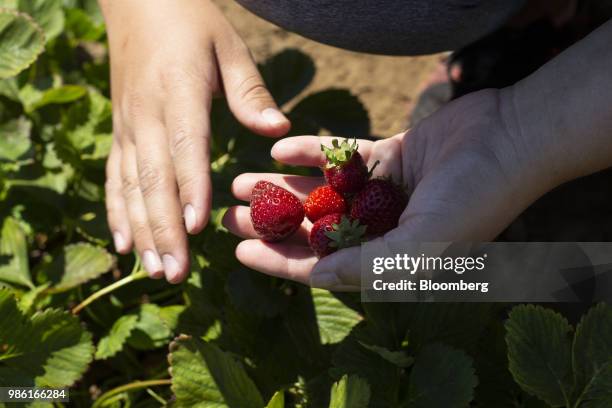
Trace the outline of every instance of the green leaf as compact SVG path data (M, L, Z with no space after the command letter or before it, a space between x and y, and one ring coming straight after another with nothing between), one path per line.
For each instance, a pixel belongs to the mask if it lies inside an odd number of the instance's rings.
M4 219L0 233L0 281L23 285L33 289L34 286L31 280L28 259L26 235L23 229L17 220L11 216Z
M436 344L423 348L416 358L414 366L410 375L408 397L403 406L413 408L462 408L468 406L474 395L474 389L478 382L474 372L472 359L463 352L440 344Z
M23 294L19 300L18 305L22 312L26 313L31 311L36 302L44 293L48 288L49 286L48 283L36 287L27 292Z
M224 408L228 406L225 403L222 395L215 383L213 378L209 371L204 359L203 342L196 339L185 337L181 337L170 344L170 355L169 359L172 378L172 389L176 397L176 402L179 407L197 407L206 408L211 407Z
M31 16L41 26L45 33L46 40L48 41L55 37L62 32L64 25L64 15L62 7L62 0L19 0L18 5L19 11L23 12Z
M43 91L38 94L34 93L25 97L26 93L22 90L22 96L24 103L26 112L32 112L45 106L52 104L64 104L76 101L87 94L87 90L85 87L78 85L64 85L59 87L53 88Z
M391 342L384 343L388 345L393 345L404 340L405 335L409 332L411 349L416 353L425 345L439 342L457 348L467 350L475 347L482 334L488 320L494 318L492 304L465 303L417 303L407 304L400 308L392 303L367 303L363 304L366 316L369 321L378 327L378 331L386 335L395 334Z
M284 392L282 391L276 391L268 403L265 408L283 408L285 407L285 403Z
M573 363L576 381L576 388L578 395L578 402L584 402L580 406L586 408L603 408L612 406L612 308L602 303L594 307L583 317L576 330L573 348Z
M325 344L337 343L346 337L354 326L361 320L361 316L356 312L346 306L327 290L313 288L311 291L322 345Z
M509 368L515 380L526 392L539 398L555 408L568 405L572 387L571 380L571 343L570 336L572 328L564 317L552 311L533 305L522 305L516 307L512 310L506 323L506 341L508 349Z
M61 160L78 168L87 160L93 161L105 158L110 149L111 139L110 135L111 129L111 105L109 100L97 92L91 90L86 97L71 106L63 116L61 129L54 134L56 151Z
M231 407L261 407L264 403L262 398L256 386L248 376L241 363L228 354L224 352L212 343L202 343L203 356L210 371L227 404Z
M344 375L340 381L332 385L330 403L329 408L367 408L370 398L370 388L367 382L359 377L354 375L349 376Z
M83 243L76 244L68 245L63 248L61 253L57 254L52 263L46 271L47 275L54 284L53 288L57 291L63 291L71 289L88 281L96 278L110 270L115 259L103 248L89 244Z
M31 122L24 117L20 117L0 124L0 162L4 160L9 161L15 161L23 157L31 148L31 141L30 134L32 125Z
M83 329L78 319L68 313L54 309L50 309L30 315L24 315L18 308L14 298L7 290L0 290L0 360L0 386L20 386L61 387L70 386L82 376L92 359L94 350L90 333Z
M377 354L384 359L389 362L401 368L406 368L413 364L414 359L406 354L402 351L391 351L384 347L379 346L375 345L369 345L365 343L360 341L361 346Z
M74 39L84 41L98 41L105 31L104 25L96 22L92 19L88 13L80 9L67 9L66 24L66 28L71 34Z
M142 350L149 350L161 347L165 345L169 342L172 332L163 319L160 307L154 304L144 304L139 308L138 321L128 340L131 347Z
M397 402L401 377L399 368L382 357L377 353L364 348L357 339L360 337L363 326L357 326L350 335L346 337L344 341L339 344L332 357L333 366L330 370L330 375L335 379L339 379L345 374L354 374L365 379L371 387L372 393L370 404L371 407L381 407L397 406Z
M171 331L174 331L178 326L180 317L184 312L186 308L184 305L171 305L169 306L161 307L159 311L159 316L164 325Z
M28 67L33 63L44 48L44 35L41 28L27 15L11 10L0 8L0 79L12 77Z
M13 78L0 79L0 95L5 97L15 102L20 102L19 95L19 87L16 77L11 77Z
M18 5L18 0L0 0L0 8L17 9Z
M106 359L113 356L123 349L124 345L138 321L138 315L125 315L116 320L107 335L100 339L96 352L95 359Z
M337 136L351 137L365 137L370 136L370 122L368 114L363 105L357 97L351 94L348 90L340 89L328 89L308 96L301 100L292 110L290 114L291 119L296 119L307 124L312 127L325 129Z
M179 406L202 407L258 408L264 406L263 400L255 385L246 373L241 363L237 361L231 356L214 345L195 338L182 337L172 343L170 356L172 379L172 388L176 396Z

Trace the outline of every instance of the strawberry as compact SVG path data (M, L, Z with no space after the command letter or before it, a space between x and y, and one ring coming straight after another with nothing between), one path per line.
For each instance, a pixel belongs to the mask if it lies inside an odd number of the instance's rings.
M339 144L337 139L332 140L332 149L321 144L321 150L326 154L326 163L323 169L324 175L327 182L330 186L340 193L345 194L352 194L356 193L363 188L369 176L367 167L362 157L357 150L358 145L355 139L351 144L347 139Z
M313 223L325 215L333 213L346 213L346 204L343 196L327 185L318 187L309 194L304 203L304 207L306 216Z
M315 222L311 230L309 237L309 245L318 257L323 257L339 249L357 245L361 242L366 227L359 224L357 220L352 221L345 215L341 213L333 213L324 216Z
M283 188L267 181L258 181L253 188L250 201L251 217L252 223L256 232L266 241L277 241L286 238L298 229L304 218L304 209L302 203L295 195Z
M367 225L367 231L368 235L380 235L398 226L399 219L407 204L408 200L406 193L389 179L381 178L377 178L368 181L363 189L354 197L350 213L351 217L359 220L361 224Z

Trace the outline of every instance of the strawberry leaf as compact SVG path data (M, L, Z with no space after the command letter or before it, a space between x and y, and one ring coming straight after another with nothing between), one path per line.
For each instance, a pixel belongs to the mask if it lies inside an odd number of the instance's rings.
M30 288L35 288L31 280L28 262L26 235L18 221L12 217L8 217L4 220L0 234L0 281L26 286Z
M536 396L552 406L563 406L568 403L572 388L571 379L571 336L572 328L564 317L554 312L535 305L516 306L510 314L506 326L507 333L506 338L509 361L509 368L515 380L527 393Z
M285 406L285 402L284 393L283 391L279 391L274 393L274 394L268 403L265 408L284 408Z
M181 337L171 345L171 358L172 388L176 396L179 406L202 407L264 407L263 399L255 385L246 373L242 364L229 354L223 351L213 344L194 338Z
M12 10L0 8L0 79L12 77L29 66L35 61L39 54L43 52L45 39L42 29L36 24L32 18L25 14Z
M331 394L330 408L367 408L370 400L370 388L366 380L354 375L344 375L339 382L333 384Z
M350 332L353 327L361 320L361 316L356 312L346 306L330 292L326 290L313 288L311 291L314 304L321 342L323 344L327 344L336 343L344 339Z
M575 371L577 399L575 406L582 402L581 408L600 408L612 406L612 348L612 308L602 303L592 308L582 319L577 327L573 347L573 366Z
M409 382L408 397L402 406L408 408L460 408L468 406L473 397L474 389L478 383L471 358L463 352L440 344L435 344L426 347L418 354L411 372Z
M57 255L54 260L44 271L54 284L54 290L59 291L65 291L71 289L99 276L109 271L113 264L114 258L103 248L85 243L79 243L66 246L62 248L62 252Z
M82 376L92 359L94 350L90 333L83 329L78 319L68 313L55 309L50 309L30 315L21 313L14 298L7 290L0 290L0 351L0 384L16 386L59 387L69 386Z
M121 317L115 321L108 334L99 341L96 352L95 359L106 359L115 355L122 350L124 345L129 337L132 331L136 326L139 317L135 315L127 315Z
M412 365L415 360L402 351L392 351L387 349L387 348L375 345L369 345L365 343L360 341L361 346L375 353L376 353L384 359L397 366L397 367L404 368L408 367Z

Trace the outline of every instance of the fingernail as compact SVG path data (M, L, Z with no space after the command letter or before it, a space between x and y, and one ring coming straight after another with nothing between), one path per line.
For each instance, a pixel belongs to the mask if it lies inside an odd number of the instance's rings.
M312 287L316 288L327 289L332 289L341 285L342 283L336 274L332 272L323 272L317 273L312 275L310 279L310 283Z
M196 215L195 210L191 204L187 204L184 209L184 217L186 229L189 232L193 232L196 226Z
M272 126L276 126L287 121L286 117L278 110L273 108L267 108L261 112L261 114L266 121Z
M121 233L118 232L114 232L113 235L114 245L117 252L121 252L126 250L127 244L126 246L126 242Z
M181 271L181 269L178 263L172 255L166 254L162 258L165 272L167 280L172 283L177 283L177 279Z
M149 250L144 250L142 257L142 261L145 269L151 277L156 278L160 277L160 274L163 273L163 267L161 262L159 258L153 251Z

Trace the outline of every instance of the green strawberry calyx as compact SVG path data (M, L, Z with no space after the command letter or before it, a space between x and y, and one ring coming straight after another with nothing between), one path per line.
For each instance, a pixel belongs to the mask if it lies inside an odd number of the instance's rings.
M351 221L347 216L343 215L339 224L332 224L333 231L325 231L325 235L332 240L328 245L335 248L341 249L359 245L363 242L367 226L365 225L360 225L359 220L355 220Z
M327 160L326 167L328 168L341 166L345 164L352 158L353 154L358 150L358 144L355 138L351 143L348 138L343 141L339 143L338 139L332 139L332 147L321 145L321 150L325 153Z

